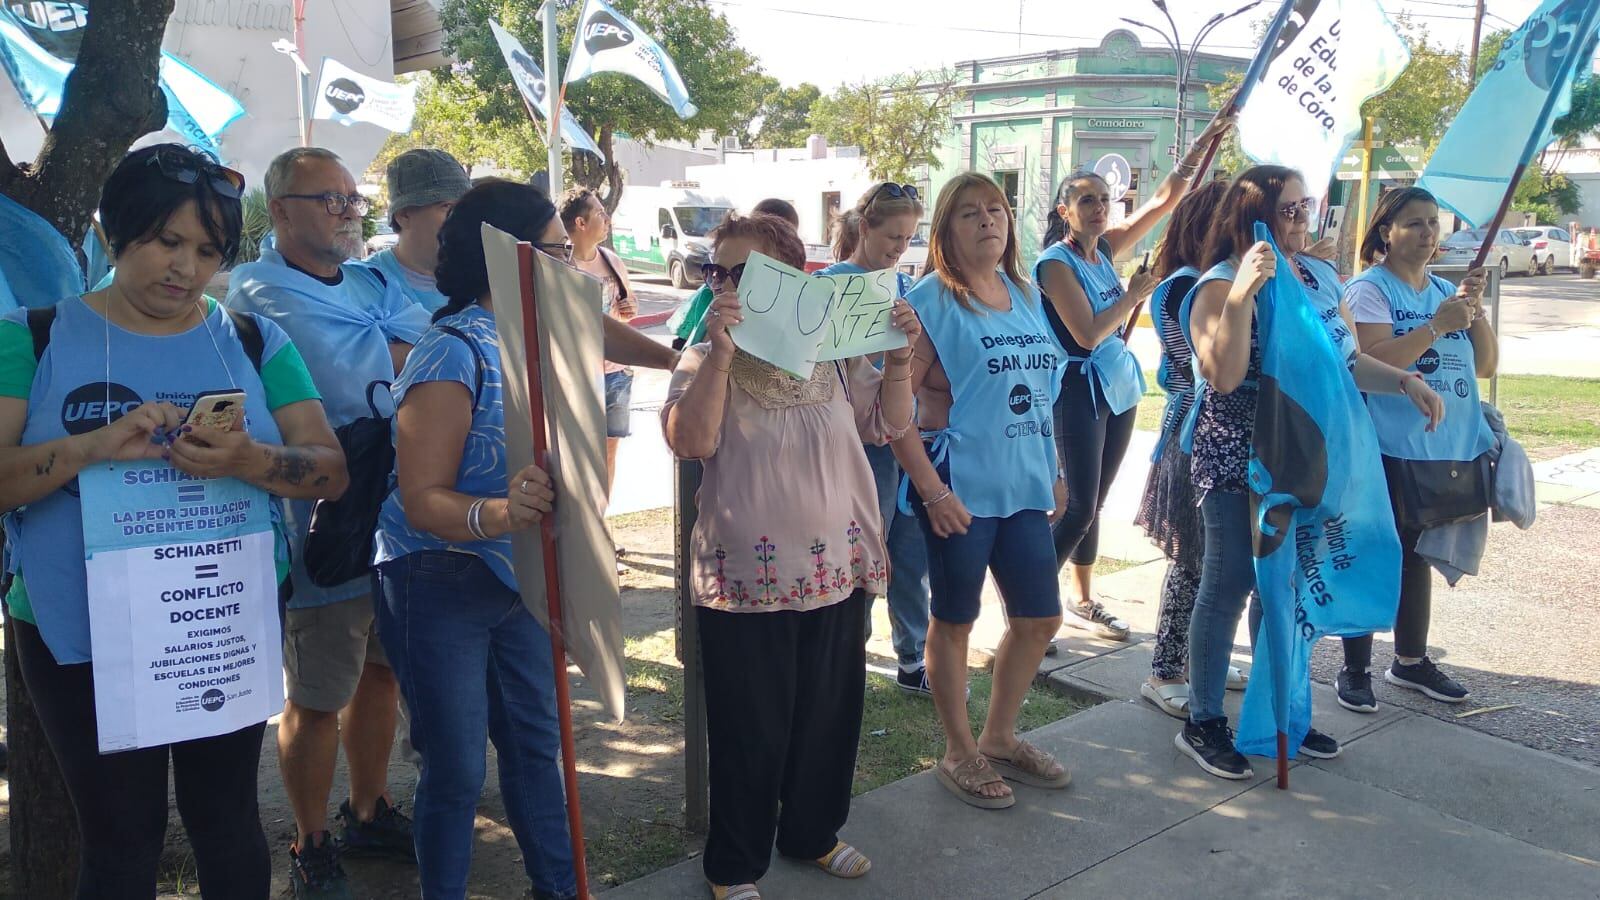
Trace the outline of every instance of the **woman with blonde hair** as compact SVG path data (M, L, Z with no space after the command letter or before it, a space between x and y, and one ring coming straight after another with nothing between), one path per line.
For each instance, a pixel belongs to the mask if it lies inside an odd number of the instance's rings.
M910 505L925 531L930 566L931 616L927 647L927 674L948 745L935 770L941 783L964 802L983 809L1013 806L1016 800L1002 778L1051 789L1066 788L1071 776L1052 756L1017 737L1016 722L1022 701L1062 617L1050 526L1067 501L1050 429L1064 355L1046 323L1040 294L1022 273L1012 209L999 188L985 176L967 172L954 178L941 190L932 221L928 273L907 296L926 329L915 350L910 377L917 392L919 434L906 434L894 446L911 485ZM968 638L979 612L986 571L993 574L1006 607L1009 626L996 654L990 706L982 733L975 740L969 727L966 692Z

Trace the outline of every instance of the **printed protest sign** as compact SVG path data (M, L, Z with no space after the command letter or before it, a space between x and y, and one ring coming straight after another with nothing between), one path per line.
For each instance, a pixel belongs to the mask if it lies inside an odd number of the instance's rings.
M738 287L744 321L729 332L739 348L800 378L809 378L816 363L903 348L908 344L905 333L889 323L896 292L896 273L892 270L855 274L814 276L759 253L750 253Z

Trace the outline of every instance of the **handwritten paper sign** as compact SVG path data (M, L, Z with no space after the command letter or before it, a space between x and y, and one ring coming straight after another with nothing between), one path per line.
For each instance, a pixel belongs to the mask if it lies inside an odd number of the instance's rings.
M738 347L800 378L809 378L816 363L903 348L908 344L905 333L891 324L890 317L896 294L896 273L892 270L853 274L813 276L764 255L751 252L738 286L744 321L729 332Z

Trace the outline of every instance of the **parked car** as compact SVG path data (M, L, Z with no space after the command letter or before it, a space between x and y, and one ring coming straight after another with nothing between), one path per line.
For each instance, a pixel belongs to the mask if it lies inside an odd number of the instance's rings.
M1503 278L1513 271L1530 275L1536 274L1534 251L1531 242L1515 234L1509 229L1501 229L1498 234L1485 261L1485 266L1499 266ZM1442 254L1438 261L1442 264L1469 264L1475 259L1487 233L1487 229L1473 229L1455 233L1446 238L1441 245Z
M376 233L366 241L366 250L369 255L394 247L398 242L400 236L394 231L386 217L378 221Z
M1566 229L1554 226L1536 226L1514 229L1515 234L1530 241L1535 256L1538 269L1541 274L1553 274L1559 266L1575 270L1573 238Z

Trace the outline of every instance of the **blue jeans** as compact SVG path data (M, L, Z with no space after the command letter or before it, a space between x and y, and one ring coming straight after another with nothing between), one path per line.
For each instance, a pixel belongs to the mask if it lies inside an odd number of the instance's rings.
M929 591L927 546L922 530L915 517L898 513L897 506L900 471L890 447L868 446L863 447L874 475L883 520L887 525L886 540L891 572L887 596L893 643L900 668L905 671L914 671L922 666L929 619ZM871 610L869 605L867 620L868 638L871 630Z
M502 799L537 898L574 898L576 883L561 775L556 764L560 745L549 637L520 600L477 555L426 549L378 565L382 597L377 607L380 635L410 711L411 741L423 761L414 803L414 832L422 895L427 900L456 900L465 896L474 838L474 820L486 773L486 737L497 750Z
M1205 535L1204 562L1189 629L1189 719L1196 724L1224 717L1223 700L1235 632L1249 596L1256 587L1248 495L1242 492L1206 491L1201 506Z

